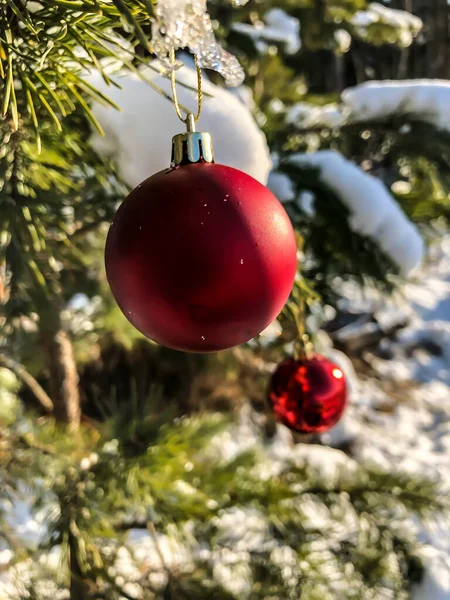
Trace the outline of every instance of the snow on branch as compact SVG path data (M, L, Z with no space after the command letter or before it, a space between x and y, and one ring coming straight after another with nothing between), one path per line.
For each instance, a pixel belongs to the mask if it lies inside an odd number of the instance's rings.
M424 253L424 245L423 240L417 228L406 216L380 180L367 173L335 151L320 151L312 154L295 154L287 159L287 164L294 165L300 168L315 168L319 170L319 181L333 192L350 211L349 226L353 231L374 241L381 249L398 267L401 274L405 276L421 263Z
M266 13L264 17L265 23L259 22L253 25L239 22L233 24L233 30L251 37L255 42L256 48L261 52L266 51L268 46L267 42L278 42L284 45L286 53L290 55L296 54L301 49L300 28L300 23L298 19L289 15L283 10L278 8L274 8Z
M450 81L427 79L393 81L389 80L381 81L370 81L345 90L341 96L341 103L318 106L305 102L299 102L288 109L286 116L286 122L300 129L317 128L325 128L336 129L347 124L386 120L393 117L398 117L428 123L437 129L450 132Z
M371 81L345 90L341 95L343 112L347 114L347 120L351 122L358 122L384 119L398 115L426 122L441 130L450 131L450 82L443 80L420 79L418 80L392 81Z
M368 38L372 41L375 41L374 36L376 29L383 27L389 27L394 30L396 35L390 40L386 40L381 36L379 42L391 41L399 44L403 47L407 47L411 45L415 36L423 29L423 21L418 17L413 15L407 11L389 8L379 3L372 3L364 10L360 10L352 17L351 22L357 33L363 38Z
M322 106L317 106L307 102L298 102L289 109L286 116L286 123L297 126L300 128L311 128L320 127L333 129L339 127L344 123L344 119L341 108L336 104L330 104Z
M87 79L89 83L108 96L121 110L116 110L98 102L93 103L93 113L105 132L104 136L95 133L92 138L92 145L99 154L109 156L116 162L121 179L133 188L152 174L168 167L170 163L171 137L183 130L183 124L178 120L172 103L148 84L148 79L159 89L170 95L170 82L154 70L151 65L141 70L142 79L137 74L124 71L112 77L116 86L108 86L99 72L92 72ZM200 123L202 130L212 133L217 161L244 171L265 184L272 165L265 137L258 127L249 108L235 94L204 79L204 104ZM180 84L178 92L181 105L194 112L196 108L196 72L185 65L176 76Z

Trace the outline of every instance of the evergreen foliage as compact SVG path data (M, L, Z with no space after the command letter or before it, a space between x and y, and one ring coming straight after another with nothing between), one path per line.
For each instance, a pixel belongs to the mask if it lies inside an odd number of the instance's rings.
M74 439L50 425L27 423L27 434L19 433L24 425L22 416L8 431L2 429L2 476L13 502L24 492L33 499L34 512L46 508L47 541L37 550L15 549L17 559L28 556L36 561L24 580L24 596L43 600L60 591L60 597L106 598L135 598L138 589L144 598L254 598L334 598L338 593L344 598L407 598L411 584L420 579L421 567L417 545L403 523L412 513L431 514L448 506L433 483L394 473L383 473L360 465L336 451L329 451L326 480L309 455L292 449L291 456L277 456L276 441L265 440L244 414L235 426L222 416L211 414L161 424L165 418L155 419L139 432L146 445L143 452L130 453L128 429L123 439L109 437L114 423L106 423L101 430L86 428ZM61 560L57 579L45 558L42 568L37 568L37 556L57 545ZM237 453L226 451L228 437L248 436L248 448ZM143 563L138 550L139 530L148 539Z

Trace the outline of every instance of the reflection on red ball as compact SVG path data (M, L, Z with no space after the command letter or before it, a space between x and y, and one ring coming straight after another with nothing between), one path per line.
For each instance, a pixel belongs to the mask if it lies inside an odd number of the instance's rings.
M289 296L296 272L296 244L293 228L283 207L269 190L250 176L236 169L216 164L198 163L160 172L146 180L132 192L119 209L108 235L105 254L107 275L113 293L122 311L135 327L148 337L166 346L186 351L211 352L241 344L256 336L276 318Z
M279 365L271 379L269 393L269 400L276 416L283 424L296 431L303 433L321 433L333 427L340 419L345 409L348 397L345 377L341 369L321 355L316 355L311 358L303 360L288 359Z

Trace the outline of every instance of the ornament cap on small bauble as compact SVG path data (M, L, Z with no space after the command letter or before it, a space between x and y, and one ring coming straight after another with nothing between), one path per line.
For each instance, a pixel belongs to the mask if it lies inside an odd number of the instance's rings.
M191 112L186 119L187 132L175 135L172 140L172 159L171 157L172 166L179 166L203 162L210 163L214 163L214 153L213 149L212 138L210 134L206 132L196 132L195 121L194 115Z

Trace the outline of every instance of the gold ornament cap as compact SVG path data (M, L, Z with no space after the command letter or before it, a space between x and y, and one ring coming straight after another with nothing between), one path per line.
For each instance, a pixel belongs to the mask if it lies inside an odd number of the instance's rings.
M172 140L172 157L171 162L173 166L178 166L199 163L214 163L214 154L211 135L206 132L195 132L195 118L193 114L189 114L186 119L187 132L175 135Z

